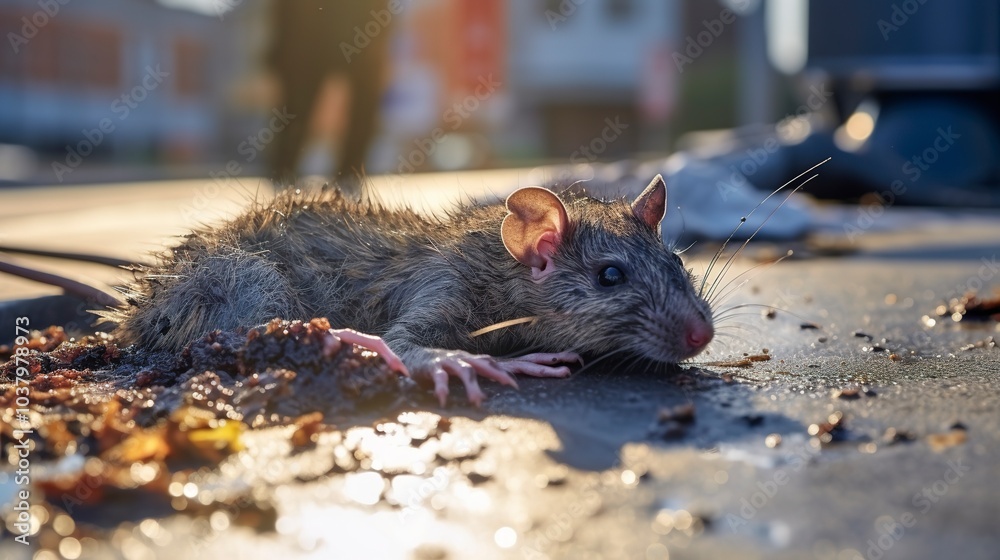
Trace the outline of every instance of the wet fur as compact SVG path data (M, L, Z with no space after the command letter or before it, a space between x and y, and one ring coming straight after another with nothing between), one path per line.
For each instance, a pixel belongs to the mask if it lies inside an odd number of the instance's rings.
M663 362L674 363L683 355L684 319L696 314L711 323L710 306L696 293L691 275L656 233L636 218L625 200L602 202L576 194L561 194L571 223L555 256L556 271L539 284L531 279L530 269L510 256L500 239L500 225L507 212L503 204L461 206L444 218L427 218L408 210L389 210L374 202L353 202L335 191L310 195L282 194L269 203L255 203L246 213L222 226L195 231L154 266L142 269L125 295L129 303L105 315L118 324L118 337L151 349L176 350L207 331L259 325L275 317L291 319L326 316L333 325L381 336L410 366L428 356L428 349L457 349L499 356L529 351L598 353L622 350ZM625 268L627 283L604 289L596 283L597 272L610 263ZM472 337L468 333L498 322L534 315L539 320Z

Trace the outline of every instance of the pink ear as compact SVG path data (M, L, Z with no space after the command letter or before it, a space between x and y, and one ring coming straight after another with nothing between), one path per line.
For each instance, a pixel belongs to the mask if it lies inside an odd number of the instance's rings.
M633 202L631 206L634 215L656 233L659 234L659 226L665 214L667 194L665 183L661 175L657 174L646 188Z
M555 194L541 187L527 187L518 190L508 197L506 204L509 213L505 218L501 227L501 236L505 247L516 260L532 268L532 277L539 281L554 270L553 256L561 243L568 224L567 212L563 204Z

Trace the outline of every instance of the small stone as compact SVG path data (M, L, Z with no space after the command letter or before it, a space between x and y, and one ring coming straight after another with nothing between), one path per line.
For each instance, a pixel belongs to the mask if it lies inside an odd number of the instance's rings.
M951 431L941 434L931 434L926 437L927 442L933 451L940 452L948 448L963 444L967 439L967 432L962 429L952 429Z
M859 389L855 387L856 388L849 388L834 390L832 395L834 398L838 398L846 400L852 400L860 398L860 394Z
M882 437L882 440L889 444L903 443L912 441L915 439L913 435L906 431L899 430L893 427L887 428Z
M672 421L684 424L689 424L695 421L695 407L693 403L688 403L669 408L660 409L658 416L658 422L663 423Z

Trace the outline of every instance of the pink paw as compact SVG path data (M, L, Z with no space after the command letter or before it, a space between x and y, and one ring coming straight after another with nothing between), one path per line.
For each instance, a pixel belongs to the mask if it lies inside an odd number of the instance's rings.
M384 359L390 369L408 377L410 374L403 362L386 344L380 337L360 333L351 329L337 329L329 331L334 335L324 342L324 355L330 357L340 350L342 342L356 345L362 348L376 353Z
M561 353L537 353L499 362L500 367L512 374L522 374L534 377L553 378L562 378L570 375L570 369L566 366L555 367L556 364L578 363L583 366L583 360L578 354L569 352Z
M513 377L493 358L487 355L475 355L460 351L443 351L423 364L415 373L415 377L421 377L432 381L441 406L445 406L449 392L448 386L450 377L455 377L461 380L465 388L469 400L478 407L484 401L485 395L479 386L477 377L480 376L517 389L517 384Z

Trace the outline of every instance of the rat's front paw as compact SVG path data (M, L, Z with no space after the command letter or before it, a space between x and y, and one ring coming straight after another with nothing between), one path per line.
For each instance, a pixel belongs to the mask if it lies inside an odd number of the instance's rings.
M409 372L401 360L386 344L380 337L365 334L349 329L333 329L328 332L333 335L323 341L324 356L331 357L339 351L342 343L354 344L359 347L379 354L391 369L405 376L409 376Z
M486 355L475 355L461 351L432 350L427 360L413 368L413 378L432 381L435 393L443 407L446 403L449 392L448 386L450 377L456 377L462 381L466 389L468 399L479 407L486 396L479 387L477 376L481 376L517 388L517 384L513 377L502 368L493 357Z
M583 360L578 354L569 352L561 353L538 353L526 355L518 358L510 359L499 362L500 367L512 374L517 373L537 377L549 377L562 378L570 375L570 370L566 365L557 367L553 364L579 363L583 366Z

